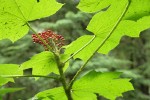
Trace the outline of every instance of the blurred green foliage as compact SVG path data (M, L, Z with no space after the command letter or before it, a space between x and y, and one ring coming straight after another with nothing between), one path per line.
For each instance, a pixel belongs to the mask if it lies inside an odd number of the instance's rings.
M127 77L132 78L131 83L132 81L135 91L131 91L125 94L124 93L124 98L118 98L118 100L150 100L150 44L150 30L147 30L141 33L140 38L132 38L124 36L120 42L120 44L107 55L96 54L92 60L88 64L80 76L81 76L94 69L97 71L105 72L110 71L116 71L123 72L122 77ZM85 29L89 21L93 14L87 14L79 11L75 7L79 0L57 0L63 3L66 2L66 5L59 11L54 15L50 17L36 21L32 23L33 28L39 32L45 30L50 29L64 36L66 40L66 44L68 44L82 35L87 34L92 34ZM0 41L0 63L11 63L20 64L32 57L33 55L38 53L44 50L41 46L32 42L31 33L30 31L25 37L14 43L12 43L8 40L4 40ZM44 78L40 78L40 79L36 81L32 78L19 78L15 80L16 84L9 83L4 87L27 87L23 90L15 93L7 94L4 98L4 100L27 100L40 91L51 88L62 85L56 80L48 80ZM75 62L71 61L70 66L66 72L66 75L69 81L82 64L83 62L78 59ZM31 68L25 72L29 73L31 72ZM106 100L102 97L97 97L101 100Z

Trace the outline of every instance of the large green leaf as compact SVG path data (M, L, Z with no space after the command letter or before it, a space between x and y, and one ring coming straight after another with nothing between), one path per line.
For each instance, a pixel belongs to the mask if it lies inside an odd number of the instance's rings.
M85 61L90 57L101 44L103 44L103 42L114 29L118 24L120 20L120 19L123 15L123 14L127 8L128 4L127 0L120 0L120 1L114 4L111 7L107 12L100 12L95 15L90 22L87 28L89 31L93 32L96 36L96 37L93 41L89 42L92 38L92 36L84 36L78 39L74 42L70 44L70 45L66 47L66 49L65 53L68 54L73 54L79 51L81 51L74 56L76 57L74 58L79 58ZM117 13L113 11L114 10L118 11L117 12ZM109 45L115 44L111 42L111 44ZM80 48L84 48L81 50L80 49ZM113 18L111 17L112 15L113 17Z
M150 0L129 0L130 2L130 6L126 14L125 15L124 19L131 20L137 20L145 16L149 16L150 14ZM113 2L117 2L116 3L121 0L81 0L78 6L76 7L78 8L82 11L87 12L95 12L100 11L100 10L109 6L113 5ZM117 13L116 11L113 12Z
M56 61L53 53L48 51L44 51L44 52L37 54L30 59L30 60L25 62L21 65L21 69L24 69L22 70L32 68L32 74L35 75L47 75L51 73L52 72L56 73L57 74L58 74L58 70Z
M23 71L19 70L19 65L13 64L0 64L0 86L5 84L10 81L10 82L14 82L13 78L3 78L6 76L10 76L13 75L11 76L16 75L23 75Z
M104 8L108 7L113 1L114 0L80 0L80 2L78 6L76 7L78 8L82 11L87 12L95 12L99 11Z
M87 27L87 31L88 30L92 32L97 36L104 37L104 40L106 36L115 28L117 24L120 20L120 19L123 15L124 14L126 9L128 8L126 7L130 4L128 4L128 0L119 0L118 2L114 2L108 10L103 12L100 12L94 15L89 24Z
M102 96L103 96L108 99L115 100L116 97L122 96L122 93L127 92L125 91L133 90L133 86L132 85L129 81L131 79L123 79L119 78L119 77L121 73L115 72L110 72L104 73L92 71L80 79L76 81L75 82L72 88L72 96L74 100L97 100L95 92L96 93L97 93ZM63 87L57 87L59 88L50 89L45 91L39 92L41 93L36 94L35 99L42 100L57 100L61 98L61 100L67 100L67 98L63 89Z
M95 37L95 39L93 35L85 35L83 36L82 36L75 41L70 44L71 45L66 46L66 49L65 54L71 55L72 54L77 53L75 52L80 51L74 56L73 57L74 59L79 58L83 60L84 62L88 60L90 57L91 56L93 55L93 52L95 52L97 48L98 48L100 44L102 44L104 37ZM106 54L111 50L118 45L120 40L123 35L124 34L112 34L112 36L104 43L106 44L102 46L98 51L100 53ZM93 40L90 44L89 41L90 41ZM122 32L120 29L120 33ZM88 45L85 44L89 43L88 44ZM79 49L82 48L84 49Z
M75 82L73 86L73 91L81 91L79 92L83 91L84 93L84 91L94 94L94 93L98 93L99 95L103 96L108 99L115 100L116 97L122 96L122 93L127 92L125 91L133 90L133 86L132 85L129 81L131 79L123 79L119 78L119 77L121 73L115 72L110 72L104 73L92 71L92 72L89 73L80 79Z
M32 74L35 75L47 75L51 73L52 72L56 74L60 74L59 73L56 60L55 61L55 57L53 53L48 51L43 51L45 52L42 52L33 56L30 60L27 61L22 64L21 65L21 70L32 68ZM60 55L60 58L61 62L64 62L64 58L65 60L67 56L65 55ZM66 70L68 66L69 63L66 63L63 69Z
M107 40L104 45L100 48L98 52L101 53L105 54L109 53L109 51L116 47L119 44L121 37L126 35L129 36L134 37L138 37L141 31L148 29L150 26L149 19L150 21L150 16L145 16L147 17L144 17L135 22L136 21L126 20L122 20L116 29L112 34ZM99 36L97 37L92 41L94 42L92 42L83 49L76 55L75 54L74 58L79 58L83 60L84 61L86 61L93 53L98 47L99 44L102 43L102 42L105 37L103 36ZM93 38L92 34L90 37L90 35L88 35L83 36L79 38L66 47L66 49L65 53L70 55L74 53L79 50L81 50L79 49L83 47Z
M29 21L30 21L41 18L49 16L53 14L57 11L62 7L62 4L59 3L54 0L40 0L40 2L37 2L37 0L0 0L0 40L3 39L7 38L14 42L15 41L19 39L25 35L28 31L28 27L26 23Z
M93 36L83 36L76 40L66 47L66 52L64 53L71 55L69 54L74 54L79 51L81 51L75 55L74 58L79 58L85 61L92 55L99 46L100 45L103 43L103 46L97 51L100 53L106 54L115 47L119 44L121 37L125 35L133 37L138 37L140 32L149 28L150 26L150 22L149 24L150 17L148 16L142 17L142 16L146 15L144 13L141 17L143 18L141 18L136 21L129 20L125 20L126 17L124 17L124 20L119 20L122 14L127 7L126 6L126 0L121 0L118 2L114 2L108 10L104 12L100 12L94 15L89 24L87 28L88 30L92 32L96 35L95 39L91 42L90 42ZM125 15L129 17L131 14L129 13L131 10L131 6L134 7L133 2L134 4L136 0L135 0L132 0L131 4L129 7L129 9ZM145 2L141 0L137 0L138 1L141 2L140 7L143 3L143 5L147 5L147 2L150 2L150 1L145 0ZM137 9L137 13L139 10L139 13L142 12L138 7ZM146 6L144 9L150 10L148 7L150 6ZM134 14L132 14L132 16L133 18ZM86 44L89 43L88 45ZM83 49L80 49L81 48Z

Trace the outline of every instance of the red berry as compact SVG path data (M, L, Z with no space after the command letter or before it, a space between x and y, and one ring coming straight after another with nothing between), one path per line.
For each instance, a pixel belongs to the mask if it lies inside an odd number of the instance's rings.
M47 45L49 45L54 51L55 49L54 48L60 49L64 44L65 39L64 38L62 35L59 35L50 30L48 30L41 33L35 34L33 34L32 37L34 43L38 43L42 45L44 45L42 46L46 49L44 50L48 50L48 49ZM43 42L44 41L48 44L44 44L42 41L42 39L41 41L38 36L40 36L43 40ZM52 43L51 42L52 40L55 44L55 45ZM55 46L57 47L54 47Z

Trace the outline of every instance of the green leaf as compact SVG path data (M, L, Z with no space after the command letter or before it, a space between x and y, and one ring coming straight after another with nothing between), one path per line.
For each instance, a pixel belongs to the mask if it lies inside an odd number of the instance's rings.
M108 53L119 44L121 38L125 35L133 37L138 37L140 32L149 28L150 26L149 19L150 21L150 16L147 16L143 17L136 21L128 20L119 20L122 14L123 17L123 11L124 13L126 8L127 9L126 4L128 2L125 0L121 0L118 2L114 2L108 10L104 12L100 12L94 15L87 28L88 30L92 32L96 35L95 40L94 38L92 42L90 42L93 36L83 36L78 39L70 44L71 45L66 46L66 49L65 54L67 54L69 55L77 53L74 57L75 58L79 58L85 61L90 57L101 44L103 44L103 45L98 51L99 53L106 54ZM134 6L133 5L132 3L136 0L133 0L133 1L130 6ZM129 8L129 10L127 10L127 13L130 11L131 8ZM143 4L146 5L146 3ZM145 1L148 2L147 0ZM138 1L141 2L143 1ZM81 48L83 49L80 49Z
M146 16L144 17L143 17L136 21L127 20L123 20L119 25L118 27L114 33L115 34L116 33L117 34L121 33L119 34L123 33L121 34L125 33L123 34L125 35L133 37L139 37L139 33L142 31L146 30L146 29L150 28L150 22L149 24L150 18L150 16ZM124 27L125 26L127 27Z
M55 1L57 0L42 0L39 2L38 2L35 0L16 0L16 4L17 9L21 9L19 10L23 13L20 15L24 15L23 16L26 20L31 21L37 19L44 18L42 17L47 17L55 13L61 8L63 4L61 4L57 2ZM15 1L15 0L12 0L14 1Z
M78 39L74 42L72 43L68 46L66 48L65 54L72 54L77 52L79 51L81 52L77 53L78 54L73 57L75 58L79 58L85 61L90 58L93 54L98 48L104 42L107 37L111 34L112 30L114 30L120 20L120 19L123 15L123 14L127 8L128 3L127 0L120 0L120 1L114 4L109 8L107 12L100 12L95 15L90 22L87 28L89 31L93 32L96 36L96 38L92 41L89 44L89 42L92 38L92 36L84 36ZM115 44L111 42L110 46L112 43L113 45ZM117 13L113 11L116 10L117 12ZM80 49L80 48L84 48L81 50ZM113 18L111 17L112 15L113 17Z
M72 96L74 100L97 100L95 92L96 93L97 93L102 96L103 96L108 99L115 100L116 97L121 96L123 95L121 94L127 91L132 90L133 90L133 86L132 85L129 81L131 79L123 79L119 78L119 77L121 73L117 72L113 72L103 73L92 71L80 79L76 81L75 82L72 88ZM61 98L61 100L67 100L67 98L63 89L63 87L58 87L56 88L55 88L43 91L35 95L35 99L42 100L57 100Z
M59 87L55 88L43 91L35 95L34 99L43 100L59 100L61 97L61 100L68 100L63 89L63 87ZM97 100L96 97L96 95L91 93L89 93L85 91L84 92L82 91L73 91L72 94L73 99L76 100Z
M92 94L97 93L102 96L103 96L108 99L115 100L116 97L122 96L122 93L127 92L125 91L133 90L133 86L132 85L129 81L131 79L123 79L119 78L119 77L121 73L115 72L110 72L104 73L92 71L92 72L89 73L80 79L75 82L72 88L73 90L71 91L78 91L83 92L85 91Z
M0 86L5 84L10 81L10 82L14 82L13 78L4 78L5 76L10 75L23 75L23 71L19 70L19 65L13 64L0 64Z
M11 15L8 13L4 13L3 15L0 11L0 40L8 38L6 39L9 39L14 42L22 37L26 34L27 34L27 33L29 29L27 25L25 24L26 22L21 19L18 19L20 18L13 16L15 15Z
M73 99L76 100L97 100L97 96L93 93L90 93L86 91L74 91L73 89L72 95Z
M42 52L33 56L30 60L27 61L22 64L21 65L20 69L23 70L27 69L32 68L32 74L35 75L47 75L51 73L52 72L56 74L60 74L59 73L56 60L55 61L55 57L53 53L48 51L43 51L45 52ZM61 62L65 61L63 60L66 59L67 56L65 55L61 55L60 58ZM66 63L64 68L62 69L66 70L68 66L69 63Z
M102 43L100 42L107 38L109 33L114 29L114 31L110 36L105 42L103 46L100 48L98 52L100 53L107 54L107 53L118 45L122 36L127 35L127 36L138 37L140 32L144 30L149 28L150 26L150 22L149 24L150 17L148 16L143 17L135 22L136 21L126 20L122 20L117 26L116 25L115 22L118 22L119 18L119 16L123 10L124 9L122 5L122 8L118 7L117 6L116 8L114 3L109 9L108 11L104 12L100 12L94 16L90 22L90 23L87 28L88 30L92 32L101 39L98 43ZM117 1L116 7L118 3L119 6L120 5ZM122 3L126 1L121 2L120 0L120 3ZM133 0L132 4L135 1ZM129 5L132 6L133 6L133 4ZM129 10L130 12L130 7ZM99 24L102 23L104 24ZM145 2L144 4L146 4ZM115 25L116 27L115 29ZM95 48L94 46L93 48ZM127 12L128 14L128 11Z
M150 14L150 1L148 0L130 0L131 4L130 2L130 6L126 14L125 15L124 19L127 20L133 20L135 21L145 16L149 16ZM78 8L82 11L87 12L93 13L94 12L100 11L100 10L109 6L113 5L113 2L117 2L116 3L120 0L116 1L118 0L81 0L77 7Z
M56 73L57 74L58 74L58 70L56 61L53 53L52 52L44 51L44 52L37 54L30 59L30 60L25 62L22 64L21 65L21 69L24 69L22 70L32 68L32 74L35 75L47 75L51 73L52 72Z
M0 95L3 95L7 93L10 93L22 90L25 88L0 88Z
M102 43L104 39L103 37L95 37L95 39L93 35L85 35L83 36L82 36L75 41L74 41L69 45L65 47L66 49L65 54L71 55L72 54L76 54L74 53L78 52L77 54L73 56L74 59L79 58L83 60L85 62L89 59L98 48L101 43L102 45ZM98 51L100 53L106 54L111 50L118 45L120 40L123 35L124 34L112 34L111 36L105 43ZM90 44L89 41L90 41L93 40ZM120 29L120 33L122 32ZM88 44L88 45L85 44L89 43ZM84 49L81 49L82 48Z
M135 37L139 37L140 32L149 28L150 26L149 19L150 21L150 16L145 16L147 17L144 17L140 19L135 22L136 21L126 20L122 20L116 29L113 33L105 43L102 48L100 48L98 52L100 53L107 54L107 53L118 45L120 41L121 37L127 35L125 36Z
M111 31L115 28L117 24L120 20L120 19L123 15L128 7L128 0L120 0L118 1L113 3L113 5L111 5L111 6L107 11L101 12L98 13L94 15L89 24L87 27L87 31L88 30L92 32L97 36L103 37L105 39L108 34L112 32Z
M0 76L0 86L4 85L5 84L9 81L12 81L13 82L12 78L11 80L9 79L4 78Z
M145 16L150 16L150 5L149 7L150 3L150 0L131 0L131 3L129 8L126 14L125 15L124 19L129 20L134 20L135 21Z
M104 8L108 7L112 2L114 0L80 0L80 2L77 7L78 8L82 11L87 12L91 12L89 13L94 12L95 12L99 11Z
M34 98L40 100L59 100L61 97L61 100L67 100L67 98L63 89L63 87L59 87L55 88L43 91L37 94L36 94Z
M26 22L38 19L49 16L55 13L62 7L62 4L59 3L54 0L42 0L39 2L38 2L35 0L0 0L0 40L3 39L9 39L14 42L22 37L27 33L29 29Z

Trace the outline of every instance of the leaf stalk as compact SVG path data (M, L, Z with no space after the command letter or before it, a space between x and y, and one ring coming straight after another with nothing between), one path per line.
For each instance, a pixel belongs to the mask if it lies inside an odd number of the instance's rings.
M37 75L0 75L1 77L8 78L12 78L25 77L41 77L48 78L57 79L58 81L59 77L53 76L49 76Z

